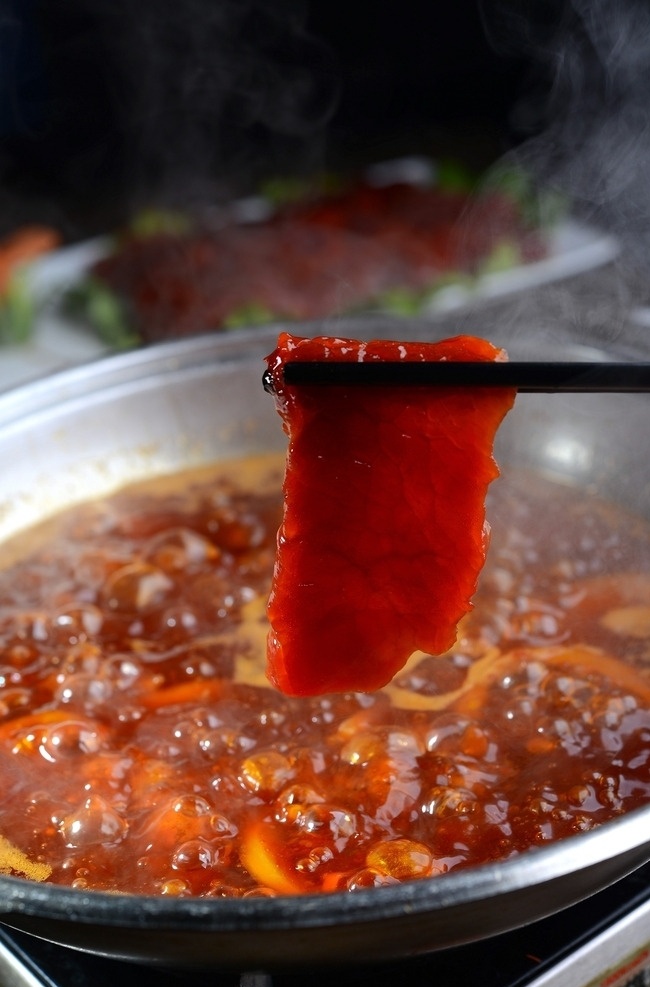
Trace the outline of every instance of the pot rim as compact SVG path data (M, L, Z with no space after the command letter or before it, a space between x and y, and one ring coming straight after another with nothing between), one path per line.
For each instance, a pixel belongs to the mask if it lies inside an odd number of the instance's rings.
M210 930L274 930L332 926L347 922L368 922L403 915L432 914L455 905L500 898L504 894L537 888L560 877L577 874L601 863L606 856L613 862L647 846L644 860L650 858L650 804L584 833L573 835L550 845L530 850L508 859L388 887L314 894L241 899L181 898L85 891L0 875L0 910L70 922L117 927L137 921L138 928ZM622 876L644 862L635 855L633 864L616 875Z
M241 899L177 898L85 891L0 875L0 917L16 914L88 925L188 930L197 932L294 929L337 926L343 923L371 923L381 918L430 914L491 899L497 908L500 896L542 887L558 878L585 873L609 860L608 879L590 886L590 890L599 889L650 859L650 804L591 830L501 861L397 885L356 891ZM63 403L81 400L84 396L149 379L210 367L226 369L234 363L260 359L260 389L264 356L274 348L280 325L174 341L102 358L0 394L0 432ZM440 335L440 326L428 320L404 320L385 317L288 326L295 333L386 336L427 331L432 339ZM611 347L611 353L630 353L630 346ZM567 337L567 342L579 347L584 344Z

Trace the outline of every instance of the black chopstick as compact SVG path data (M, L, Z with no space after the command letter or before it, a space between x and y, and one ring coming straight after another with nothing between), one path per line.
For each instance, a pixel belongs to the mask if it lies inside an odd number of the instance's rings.
M327 361L288 361L283 366L283 377L285 385L360 385L462 387L513 387L522 392L542 393L561 392L650 392L650 362L628 362L612 363L590 362L478 362L444 361L419 362L403 361L349 362ZM265 375L265 387L270 379Z

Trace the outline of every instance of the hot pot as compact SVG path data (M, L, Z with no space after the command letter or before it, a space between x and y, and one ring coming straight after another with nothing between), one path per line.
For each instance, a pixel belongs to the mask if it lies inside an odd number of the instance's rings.
M435 950L498 934L555 912L612 883L650 858L650 806L592 831L510 860L408 884L347 894L233 900L160 898L92 893L0 876L0 922L42 938L94 953L145 962L200 967L273 968L304 964L364 961ZM262 387L263 357L273 348L278 331L273 326L228 336L202 337L111 357L0 396L0 539L65 506L112 490L125 482L237 456L284 448L285 438L271 400ZM502 464L522 464L596 490L634 510L650 515L650 486L644 449L647 438L648 398L642 395L522 395L498 435L497 456ZM605 350L540 335L524 343L514 332L494 332L493 342L506 346L513 358L614 359L643 353L633 343ZM372 320L301 326L295 332L402 338L433 338L456 332L427 322Z

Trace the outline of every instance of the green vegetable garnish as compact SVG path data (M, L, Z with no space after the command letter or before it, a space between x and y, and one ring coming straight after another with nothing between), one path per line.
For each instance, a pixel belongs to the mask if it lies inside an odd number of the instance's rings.
M83 283L68 292L64 302L65 310L74 317L81 318L90 324L104 342L115 349L124 350L139 345L141 341L140 336L132 328L126 307L115 294L115 293L97 278L87 277Z
M180 212L155 208L141 210L130 222L128 228L128 233L133 236L144 239L160 234L181 235L190 232L194 225L189 216Z
M18 344L25 343L32 333L36 312L34 301L26 277L18 273L13 275L3 297L0 301L0 344Z
M260 194L270 203L277 208L315 198L325 197L337 194L344 189L345 183L342 177L329 173L322 173L306 179L297 177L275 177L264 182L260 189Z
M472 192L477 183L477 177L467 166L454 159L442 159L436 162L436 185L443 190L453 192Z
M479 274L482 276L501 272L509 270L517 266L523 262L519 246L514 241L508 240L502 240L497 243L489 254L481 263L479 267Z
M520 167L503 164L494 168L487 176L481 187L485 191L497 191L513 200L517 205L524 223L531 228L544 230L553 226L566 214L568 207L568 199L556 190L547 188L540 189L529 172Z
M277 314L273 312L263 305L255 302L251 302L232 311L223 321L223 328L230 330L269 323L278 318Z

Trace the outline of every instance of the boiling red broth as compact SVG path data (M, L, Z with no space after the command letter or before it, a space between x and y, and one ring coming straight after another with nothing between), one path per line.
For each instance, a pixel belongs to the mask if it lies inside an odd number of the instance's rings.
M501 859L587 829L647 802L650 796L650 531L644 523L574 490L527 475L505 475L490 493L491 547L472 611L463 621L455 648L440 658L417 653L390 686L376 693L293 699L276 692L264 679L266 622L264 613L281 513L281 461L273 459L183 476L83 506L6 545L7 566L0 575L0 768L4 783L0 817L0 862L3 871L78 888L173 895L242 896L354 889L390 884Z

